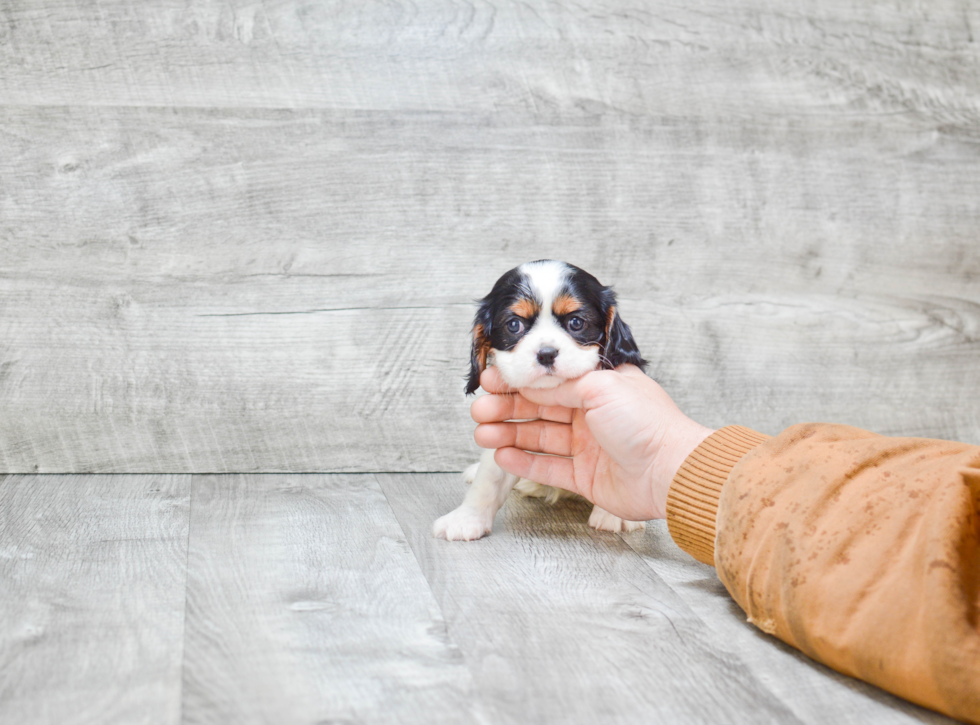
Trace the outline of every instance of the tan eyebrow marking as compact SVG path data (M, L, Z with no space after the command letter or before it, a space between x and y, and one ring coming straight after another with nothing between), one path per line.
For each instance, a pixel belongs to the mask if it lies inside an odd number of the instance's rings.
M557 316L567 315L575 312L581 309L581 303L573 296L564 292L556 298L552 306L553 313Z
M509 309L517 315L525 319L529 319L537 315L540 310L540 306L535 300L527 298L521 298L511 305Z

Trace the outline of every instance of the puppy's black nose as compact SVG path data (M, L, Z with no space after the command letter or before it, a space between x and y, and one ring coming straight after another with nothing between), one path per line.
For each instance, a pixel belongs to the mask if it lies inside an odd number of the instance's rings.
M549 367L553 365L558 354L558 350L552 347L543 347L537 351L537 360L542 366Z

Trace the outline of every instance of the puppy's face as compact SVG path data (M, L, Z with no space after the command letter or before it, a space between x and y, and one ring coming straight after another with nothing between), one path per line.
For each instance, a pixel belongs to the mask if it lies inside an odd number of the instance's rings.
M495 364L506 382L513 387L550 387L598 368L614 368L623 363L645 366L629 329L617 315L614 292L585 271L563 262L543 260L524 264L504 274L482 301L474 323L471 367L466 392L473 393L479 385L479 375L489 362Z

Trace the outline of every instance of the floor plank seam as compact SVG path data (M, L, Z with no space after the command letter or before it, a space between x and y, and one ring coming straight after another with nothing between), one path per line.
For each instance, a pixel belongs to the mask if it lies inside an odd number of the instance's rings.
M393 515L423 578L442 619L449 645L457 650L473 682L476 683L478 676L470 659L454 634L454 623L447 616L442 599L434 588L429 578L425 564L420 558L415 546L412 546L411 540L398 514L398 509L393 506L386 489L379 479L374 478L387 504ZM462 612L466 609L462 608L448 588L442 595L453 601L456 612ZM474 699L479 700L478 693L474 690ZM465 622L466 617L457 619L457 624L461 621ZM453 471L441 473L458 473ZM389 474L393 475L406 475L404 474Z

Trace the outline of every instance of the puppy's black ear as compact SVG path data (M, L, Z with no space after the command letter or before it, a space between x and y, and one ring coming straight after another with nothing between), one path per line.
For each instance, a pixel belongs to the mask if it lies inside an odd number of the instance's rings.
M643 359L629 327L619 316L617 310L615 296L611 289L607 288L604 295L606 321L605 340L601 363L602 369L614 369L620 365L630 363L644 370L648 362Z
M481 305L475 318L472 334L470 369L465 390L467 395L474 393L480 385L479 380L481 374L486 367L487 356L491 348L491 338L492 312L490 303L484 300Z

